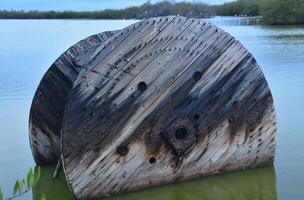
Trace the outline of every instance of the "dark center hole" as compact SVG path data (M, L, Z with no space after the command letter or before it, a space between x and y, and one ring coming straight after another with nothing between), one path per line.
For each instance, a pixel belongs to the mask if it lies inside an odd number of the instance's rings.
M142 81L138 83L138 90L142 92L146 90L147 86L147 84L143 81Z
M198 71L197 71L195 72L194 72L193 76L192 76L195 81L199 81L202 77L202 73Z
M188 134L188 132L186 128L185 127L181 127L175 130L175 135L176 139L181 140L183 140L187 138Z
M155 163L156 162L156 158L154 157L150 157L149 162L151 164Z
M127 155L129 151L128 146L124 145L119 145L121 146L118 146L116 150L118 154L120 154L122 156L126 156Z
M193 119L196 121L198 121L200 117L200 115L196 114L194 114Z

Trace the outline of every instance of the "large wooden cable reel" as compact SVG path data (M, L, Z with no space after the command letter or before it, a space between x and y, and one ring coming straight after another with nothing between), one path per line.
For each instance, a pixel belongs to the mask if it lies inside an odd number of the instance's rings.
M183 17L170 16L149 19L138 22L119 31L96 48L83 63L70 91L62 121L62 155L65 174L74 196L79 199L95 198L197 177L272 164L274 159L276 124L275 113L271 93L264 76L252 55L236 40L232 36L200 19L191 19Z

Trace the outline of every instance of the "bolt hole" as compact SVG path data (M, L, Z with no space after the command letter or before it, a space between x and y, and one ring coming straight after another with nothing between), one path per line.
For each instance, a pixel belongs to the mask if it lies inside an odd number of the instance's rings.
M149 162L150 164L154 164L156 162L156 158L154 157L150 157Z
M194 72L193 76L192 76L195 81L199 81L202 77L202 73L198 71L197 71L195 72Z
M195 113L193 117L194 121L198 121L200 117L200 115L196 114Z
M125 145L121 145L117 147L116 151L119 155L124 156L126 156L128 154L129 150L127 146Z
M138 90L142 92L146 90L147 86L147 84L143 81L142 81L138 83Z
M176 139L181 140L183 140L187 138L188 134L188 132L186 128L185 127L181 127L175 130L175 135Z

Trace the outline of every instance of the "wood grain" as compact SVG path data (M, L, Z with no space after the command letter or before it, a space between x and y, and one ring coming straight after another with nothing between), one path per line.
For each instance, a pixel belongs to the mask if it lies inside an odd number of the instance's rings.
M275 150L276 119L270 90L263 74L252 55L232 36L200 19L192 19L174 16L143 20L123 29L99 46L84 65L74 83L66 107L63 119L62 136L63 165L67 181L75 197L79 199L90 199L193 178L272 164Z
M74 45L61 55L52 65L41 80L32 102L29 121L30 143L35 162L40 165L51 164L56 164L57 161L60 155L60 144L61 124L64 110L68 99L68 95L77 76L80 70L87 60L90 55L104 42L110 38L116 32L105 32L91 36L81 41Z

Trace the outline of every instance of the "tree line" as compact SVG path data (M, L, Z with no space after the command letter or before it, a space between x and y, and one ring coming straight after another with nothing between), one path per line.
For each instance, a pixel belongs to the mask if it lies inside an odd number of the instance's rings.
M304 24L304 0L238 0L233 2L227 3L221 5L213 6L214 11L217 15L228 16L262 16L263 21L265 24L276 25L299 24Z
M191 2L185 2L173 3L168 1L164 1L153 4L150 2L145 3L140 6L134 6L123 9L108 9L100 11L65 11L61 12L57 11L25 11L4 10L0 11L0 19L62 19L77 18L100 19L142 19L152 17L171 15L178 15L182 16L191 17L207 18L213 15L213 14L210 8L207 4L199 2L189 3Z
M189 17L206 18L216 15L227 16L262 16L263 22L266 24L274 25L297 24L304 24L304 0L237 0L232 2L226 3L219 5L211 6L201 2L196 1L194 2L183 2L173 3L169 1L158 2L153 4L149 1L140 6L134 6L123 9L108 9L100 11L83 11L79 12L75 11L65 11L61 12L57 11L28 11L0 10L0 19L68 19L75 18L82 19L80 18L93 19L142 19L152 17L171 15L177 15Z

